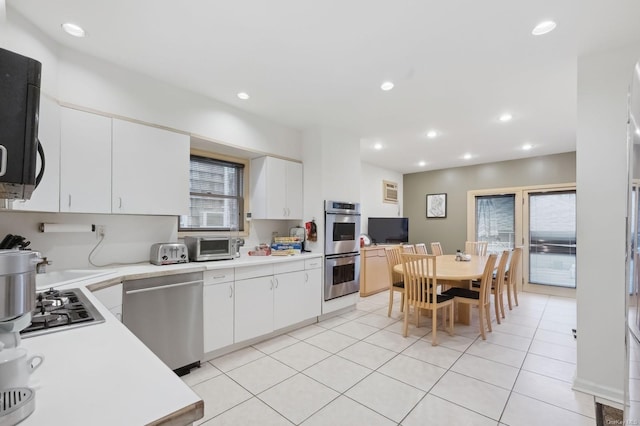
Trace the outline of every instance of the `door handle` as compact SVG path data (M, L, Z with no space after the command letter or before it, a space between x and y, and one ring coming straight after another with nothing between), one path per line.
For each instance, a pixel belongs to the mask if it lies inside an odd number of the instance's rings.
M229 298L232 298L233 294L233 289L231 285L229 287Z
M68 196L68 207L71 207L71 202L72 204L71 197L72 197L70 193Z
M286 208L283 207L283 216L286 216Z
M122 197L119 197L119 207L121 210L122 206Z
M308 273L305 272L305 282L308 282L309 278Z
M179 287L197 284L201 284L204 282L201 280L195 280L197 281L192 281L181 283L165 285L161 285L148 288L126 291L125 294L133 294L146 292L162 290L175 287Z
M275 278L275 288L278 288L279 283L277 278Z
M4 145L0 145L0 152L2 156L2 159L0 163L0 176L4 176L6 172L7 160L7 150L5 146Z

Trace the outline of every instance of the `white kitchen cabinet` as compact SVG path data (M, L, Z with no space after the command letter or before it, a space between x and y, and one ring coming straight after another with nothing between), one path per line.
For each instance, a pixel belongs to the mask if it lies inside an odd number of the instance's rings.
M50 212L58 212L60 207L60 108L56 101L41 95L39 115L39 124L38 137L42 145L45 156L45 171L42 179L40 183L33 193L30 200L15 200L12 208L16 210ZM41 166L40 158L38 155L37 160L36 170L39 171Z
M129 214L174 215L188 214L189 204L189 171L190 139L187 135L113 118L113 156L112 175L113 187L111 205L113 213Z
M273 332L273 317L274 313L273 296L274 285L273 276L264 276L242 280L235 280L235 304L234 327L234 340L236 343Z
M273 301L274 307L274 329L276 330L296 323L308 318L304 310L303 303L305 292L305 271L297 271L281 274L274 275L275 288Z
M92 293L114 316L120 321L122 321L122 300L123 284L118 284L106 288L95 291Z
M103 116L63 107L60 112L60 133L61 137L60 146L60 212L95 213L111 213L111 119Z
M233 269L223 270L205 271L204 276L203 299L203 315L204 349L205 353L230 345L234 343L234 294Z
M316 269L309 269L305 271L304 291L302 293L300 304L305 317L302 320L321 315L322 291L322 269L318 268ZM322 263L320 259L318 263Z
M302 164L272 157L262 157L251 160L251 199L252 217L256 219L302 219L303 183Z

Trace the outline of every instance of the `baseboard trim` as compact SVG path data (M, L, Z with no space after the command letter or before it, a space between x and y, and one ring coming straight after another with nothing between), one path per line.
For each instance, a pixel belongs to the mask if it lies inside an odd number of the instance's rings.
M600 385L594 382L578 378L575 377L572 388L574 390L593 395L597 402L617 408L624 406L624 390L617 389L610 387Z

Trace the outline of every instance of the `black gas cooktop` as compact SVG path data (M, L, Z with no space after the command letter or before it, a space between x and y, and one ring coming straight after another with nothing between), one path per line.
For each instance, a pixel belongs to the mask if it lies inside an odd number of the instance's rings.
M83 293L81 289L75 288L73 289L59 290L51 289L37 294L37 299L36 308L32 313L31 325L20 332L23 338L31 337L47 333L66 330L83 326L97 324L104 322L104 318Z

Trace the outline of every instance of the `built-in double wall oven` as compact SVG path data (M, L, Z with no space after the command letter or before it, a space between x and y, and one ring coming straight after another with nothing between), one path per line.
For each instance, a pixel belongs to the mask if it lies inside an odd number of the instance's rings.
M333 299L359 291L360 267L360 250L359 241L361 217L359 203L332 201L326 200L325 205L325 276L324 297L325 301Z

